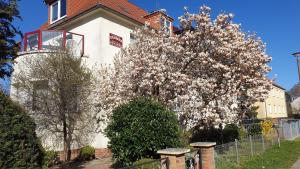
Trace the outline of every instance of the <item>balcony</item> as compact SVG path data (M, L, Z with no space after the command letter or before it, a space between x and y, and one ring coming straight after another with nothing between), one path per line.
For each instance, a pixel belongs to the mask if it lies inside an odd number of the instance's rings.
M47 53L56 52L60 50L69 50L75 56L80 57L84 55L84 35L79 34L65 31L61 31L45 30L46 31L36 30L38 31L28 32L30 33L25 33L24 38L24 40L20 48L20 51L18 55L24 55L38 53Z

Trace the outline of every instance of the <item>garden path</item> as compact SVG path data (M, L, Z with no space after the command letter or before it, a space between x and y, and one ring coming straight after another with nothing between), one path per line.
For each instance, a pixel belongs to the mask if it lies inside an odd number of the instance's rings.
M85 162L73 162L66 164L61 165L53 167L52 169L111 169L111 166L113 163L111 158L105 158L103 159L96 159L91 161Z

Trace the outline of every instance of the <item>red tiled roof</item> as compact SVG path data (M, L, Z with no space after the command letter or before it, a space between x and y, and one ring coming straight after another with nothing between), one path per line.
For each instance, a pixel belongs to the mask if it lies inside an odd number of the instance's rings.
M139 7L129 2L127 1L129 0L99 0L100 4L101 4L118 12L141 23L144 24L145 21L144 16L145 16L149 13Z
M48 22L46 23L45 23L42 25L41 25L39 29L42 30L47 30L48 26Z
M98 5L101 5L110 9L114 11L130 18L142 24L144 24L146 19L145 20L144 16L148 15L148 12L135 5L127 0L76 0L67 0L67 5L68 3L67 10L67 20L68 20L92 8ZM41 28L41 29L46 27L50 25L48 20L48 25L44 24ZM53 1L50 0L46 1L47 4L51 4Z
M148 14L145 16L143 17L147 19L148 18L153 17L153 15L162 15L166 17L167 19L168 17L170 21L173 21L174 19L161 10L158 10L153 12L149 14Z

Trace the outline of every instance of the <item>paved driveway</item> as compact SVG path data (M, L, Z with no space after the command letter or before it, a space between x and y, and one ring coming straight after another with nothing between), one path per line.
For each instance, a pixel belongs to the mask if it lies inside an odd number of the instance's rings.
M109 169L113 162L112 162L111 158L107 158L103 159L97 159L87 162L73 162L66 164L58 166L53 167L52 169Z

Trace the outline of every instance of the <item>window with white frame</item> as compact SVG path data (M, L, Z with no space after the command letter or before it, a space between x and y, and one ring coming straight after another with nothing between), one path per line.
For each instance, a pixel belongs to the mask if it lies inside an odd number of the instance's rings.
M172 26L170 21L166 19L164 19L164 23L165 31L168 33L172 32L171 31L171 26Z
M271 113L272 113L272 108L270 104L268 104L268 112Z
M160 19L160 23L162 27L163 25L163 30L167 32L168 33L172 32L171 31L172 24L171 21L170 21L166 18L165 17L161 17Z
M171 29L171 22L167 20L165 22L166 29L167 27L167 32L169 33Z
M66 0L57 0L57 1L51 4L50 9L51 23L53 23L61 19L66 16Z

